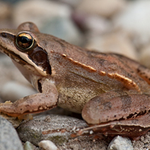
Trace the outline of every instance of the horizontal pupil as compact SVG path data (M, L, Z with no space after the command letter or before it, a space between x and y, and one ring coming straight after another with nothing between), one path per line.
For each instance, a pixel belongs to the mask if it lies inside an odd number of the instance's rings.
M26 37L20 37L20 41L23 43L27 43L32 41Z

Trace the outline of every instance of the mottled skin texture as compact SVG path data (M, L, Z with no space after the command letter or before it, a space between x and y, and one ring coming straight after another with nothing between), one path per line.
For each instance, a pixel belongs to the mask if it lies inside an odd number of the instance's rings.
M40 112L58 106L74 112L81 113L84 120L89 124L94 124L91 128L106 134L120 134L126 136L138 136L144 134L149 130L150 124L149 110L150 108L150 70L130 59L117 54L107 53L108 54L88 51L82 48L73 45L53 36L40 33L37 27L32 23L28 22L22 24L15 30L4 29L0 31L0 51L7 54L12 59L14 63L26 78L40 93L23 98L13 103L8 102L0 105L0 112L13 116L18 116L26 114ZM30 42L21 40L23 34L23 38L29 38ZM143 123L146 116L147 120ZM22 32L22 34L18 33Z

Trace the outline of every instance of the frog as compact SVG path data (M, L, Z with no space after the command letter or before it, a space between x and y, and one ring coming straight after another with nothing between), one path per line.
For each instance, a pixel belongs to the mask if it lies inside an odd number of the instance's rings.
M52 35L41 33L36 25L31 22L24 22L15 29L0 29L0 52L4 53L10 57L15 65L29 82L31 83L38 93L21 98L14 102L7 101L4 103L0 103L0 112L7 115L15 117L23 116L27 114L38 113L54 108L58 106L69 111L81 114L83 119L86 121L89 126L82 131L91 130L95 132L99 132L106 135L119 135L131 137L141 136L149 131L150 127L150 69L129 58L119 54L111 53L105 53L88 50L74 45L67 42Z

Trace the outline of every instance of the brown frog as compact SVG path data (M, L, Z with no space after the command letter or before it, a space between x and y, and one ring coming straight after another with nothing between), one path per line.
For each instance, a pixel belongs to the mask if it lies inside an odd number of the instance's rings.
M15 103L7 102L0 104L0 112L12 116L20 116L25 114L41 112L58 106L76 113L82 113L82 117L88 124L92 126L84 130L92 129L107 134L118 134L126 136L135 137L144 134L149 130L150 126L150 70L136 62L126 57L117 54L92 52L68 43L51 35L40 33L36 25L30 22L26 22L22 24L15 30L6 29L0 30L0 51L7 54L25 77L35 88L39 93L25 97L16 101Z

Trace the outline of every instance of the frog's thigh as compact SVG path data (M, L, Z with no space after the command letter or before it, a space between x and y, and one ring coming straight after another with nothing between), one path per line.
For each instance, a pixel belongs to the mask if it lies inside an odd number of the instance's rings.
M116 120L125 119L135 117L141 114L141 113L148 112L150 107L150 95L144 94L140 94L122 95L121 93L113 92L109 92L111 93L106 93L100 96L95 97L85 104L85 105L82 111L82 116L85 121L90 124L99 124L108 122Z
M16 102L12 103L7 101L7 102L0 104L0 112L7 114L11 116L18 116L23 114L34 113L42 111L55 107L57 102L57 98L55 94L51 93L47 94L48 93L36 93L38 94L31 95L18 100Z
M99 124L101 122L107 122L106 119L107 119L105 115L104 117L105 112L109 113L108 110L110 111L112 107L112 102L111 102L113 98L121 96L120 95L120 93L116 92L108 92L110 93L106 93L99 95L101 96L97 96L93 98L89 101L87 102L83 108L82 112L82 116L85 121L90 124Z

